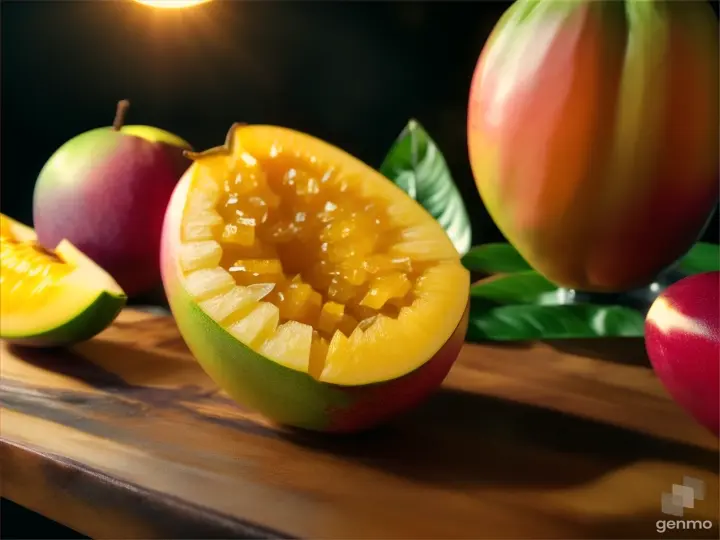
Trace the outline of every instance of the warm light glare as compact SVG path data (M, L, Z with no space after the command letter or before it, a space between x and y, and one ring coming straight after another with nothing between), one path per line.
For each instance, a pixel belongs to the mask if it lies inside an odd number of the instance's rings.
M160 8L177 9L191 7L211 1L209 0L134 0L138 3L154 7Z

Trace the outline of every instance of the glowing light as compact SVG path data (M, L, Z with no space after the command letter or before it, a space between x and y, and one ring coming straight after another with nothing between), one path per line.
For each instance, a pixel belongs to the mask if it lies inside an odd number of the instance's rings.
M647 320L655 325L655 326L662 334L667 334L673 331L677 331L688 334L709 337L710 333L706 327L698 322L688 317L674 309L665 298L659 297L652 305L646 316Z
M178 9L192 7L212 1L210 0L134 0L135 2L152 7L168 9Z

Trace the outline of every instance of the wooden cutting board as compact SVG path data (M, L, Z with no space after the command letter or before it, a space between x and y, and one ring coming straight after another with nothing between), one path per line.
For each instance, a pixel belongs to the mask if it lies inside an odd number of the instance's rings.
M718 440L696 424L669 399L651 371L640 340L629 339L538 344L466 346L441 390L419 409L381 430L354 436L326 436L282 430L237 405L215 387L189 354L171 318L127 310L100 336L71 350L24 350L1 344L0 421L2 495L94 538L221 538L240 537L373 538L585 538L718 537ZM679 518L661 513L661 497L687 476L703 480L706 494ZM712 520L712 528L659 533L657 520Z

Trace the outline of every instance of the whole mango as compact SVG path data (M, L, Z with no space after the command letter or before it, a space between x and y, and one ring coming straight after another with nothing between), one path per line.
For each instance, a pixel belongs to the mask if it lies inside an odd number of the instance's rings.
M596 292L619 292L644 285L685 253L702 232L718 199L718 21L708 3L692 1L630 0L608 2L519 0L508 9L492 32L478 60L471 85L467 128L470 161L479 193L498 228L536 270L561 286Z
M78 135L63 144L49 159L38 176L33 195L33 218L39 241L44 246L52 248L65 238L111 275L131 298L147 293L160 284L160 240L165 212L174 188L191 162L183 153L191 148L188 142L171 133L153 126L122 124L129 102L122 100L118 105L116 117L112 127L96 128Z

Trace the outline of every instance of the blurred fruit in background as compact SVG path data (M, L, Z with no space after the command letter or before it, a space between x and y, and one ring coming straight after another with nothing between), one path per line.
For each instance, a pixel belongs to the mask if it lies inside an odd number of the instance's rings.
M670 286L656 299L647 315L645 333L646 348L656 373L671 396L697 420L718 436L720 429L720 272L709 272L688 277Z
M468 110L468 142L472 169L480 195L499 229L537 271L561 286L589 291L618 292L649 284L658 273L685 253L698 238L718 201L718 20L706 2L644 1L517 1L501 18L482 51L473 77Z

